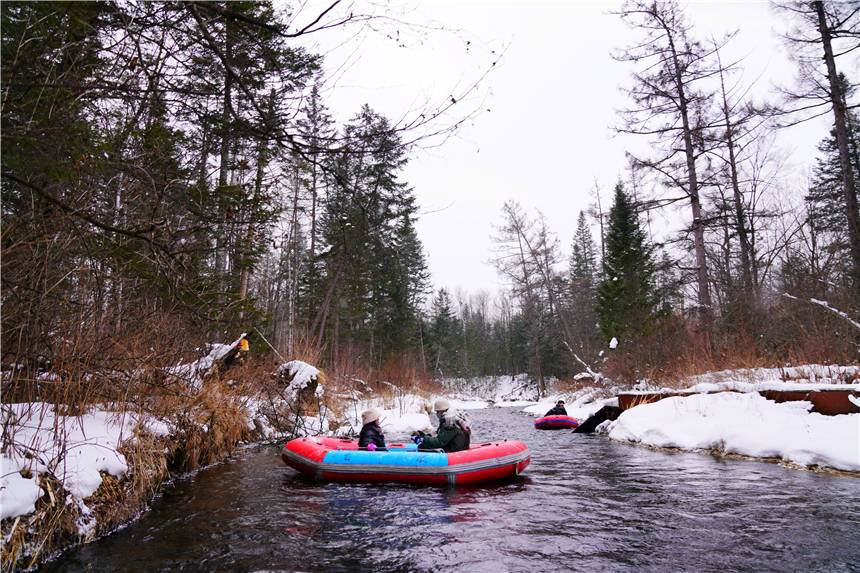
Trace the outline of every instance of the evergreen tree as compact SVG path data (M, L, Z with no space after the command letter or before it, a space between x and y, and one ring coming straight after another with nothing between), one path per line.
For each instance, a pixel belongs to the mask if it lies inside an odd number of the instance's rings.
M851 58L858 46L857 42L860 12L854 2L825 2L817 0L809 2L796 2L786 3L780 7L792 14L799 26L786 36L792 47L793 58L798 66L800 82L797 90L786 94L792 108L784 112L795 114L800 122L831 111L833 115L833 133L838 153L842 183L842 203L852 264L851 272L855 301L860 291L860 208L858 204L858 191L854 175L850 111L858 105L850 100L857 80L839 71L847 66L852 71L856 69L856 62Z
M596 274L596 249L584 212L580 211L578 218L577 225L572 245L570 264L570 278L572 286L582 287L585 292L593 291Z
M265 243L254 239L267 231L279 212L278 193L265 179L275 156L272 143L282 140L284 127L293 125L291 119L297 112L307 83L319 69L319 58L287 43L284 36L286 25L276 18L274 7L269 1L242 1L227 3L223 9L207 3L187 4L187 11L202 37L194 68L198 73L192 76L193 86L209 101L217 102L215 106L201 105L190 110L191 115L199 114L198 108L216 117L210 147L219 167L216 180L209 187L215 230L212 271L228 297L242 300L246 297L248 277L264 252Z
M459 358L462 353L462 324L454 312L449 293L445 288L440 288L433 300L431 320L428 330L428 367L437 377L456 376L459 372Z
M812 182L806 196L806 200L809 212L809 222L817 232L830 234L833 238L836 248L849 249L850 245L846 212L844 206L843 176L835 130L831 130L830 135L819 144L818 149L821 154L815 164ZM851 176L856 186L860 181L860 121L854 113L847 113L849 151L852 169Z
M334 183L322 222L324 245L320 254L326 262L326 297L314 321L320 331L329 329L335 350L340 340L361 343L377 363L391 350L411 344L418 332L418 308L425 292L428 276L425 258L414 227L417 208L411 188L399 179L399 174L406 162L403 146L387 120L365 105L344 130L345 148L334 164Z
M799 230L798 239L789 245L779 273L780 289L797 297L827 299L849 309L857 289L852 285L851 276L852 263L846 211L844 207L844 182L835 132L831 131L830 136L819 143L820 154L813 171L813 177L805 199L806 220ZM860 140L860 125L855 114L848 114L849 139L854 182L860 181L860 152L858 144Z
M299 132L305 144L304 150L294 160L301 165L301 182L306 191L306 213L309 218L307 260L303 262L299 288L302 304L301 315L305 324L309 326L316 308L320 308L325 296L324 276L325 272L324 260L318 256L319 247L322 243L320 222L328 197L328 191L331 181L331 170L332 154L328 151L334 147L335 130L334 121L323 102L318 85L314 84L303 108L303 117L299 121Z
M610 211L606 242L606 256L603 262L603 277L597 288L595 311L605 340L609 342L613 337L622 343L631 341L652 327L659 301L655 293L654 279L655 267L652 261L652 247L647 244L645 232L640 225L635 205L620 183L615 188L614 203Z
M567 304L572 330L574 349L582 359L590 363L598 356L600 335L594 310L597 273L596 248L584 212L580 211L571 250L569 277L569 295Z

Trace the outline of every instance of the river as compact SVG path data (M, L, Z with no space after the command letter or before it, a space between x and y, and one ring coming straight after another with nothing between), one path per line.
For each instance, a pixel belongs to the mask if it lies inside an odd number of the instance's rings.
M42 567L42 571L207 571L271 572L292 571L448 571L453 572L638 571L860 571L860 478L791 469L773 463L715 457L707 454L657 451L613 442L604 436L575 434L571 430L535 431L532 418L510 409L473 410L473 443L505 438L523 441L531 448L532 462L520 477L512 481L480 486L435 487L389 484L316 483L282 464L277 446L258 446L170 486L135 523Z

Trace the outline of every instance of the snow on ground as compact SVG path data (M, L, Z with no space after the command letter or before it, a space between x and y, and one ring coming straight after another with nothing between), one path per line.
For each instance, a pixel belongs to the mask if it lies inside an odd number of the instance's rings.
M615 421L603 423L597 430L614 440L690 450L715 450L755 457L777 458L802 466L817 466L860 472L860 414L828 416L810 412L810 402L777 403L764 399L757 391L767 389L805 389L834 388L834 383L856 376L857 367L805 367L786 375L785 369L719 372L692 379L696 392L732 389L736 392L712 393L666 398L656 403L640 405L624 412ZM123 438L131 437L136 420L95 411L81 416L59 416L52 405L38 403L2 405L3 453L0 457L0 507L3 519L31 513L38 498L47 493L39 486L38 475L49 470L59 479L86 516L88 511L82 500L93 493L101 483L100 471L120 477L128 468L124 457L117 451ZM542 416L560 399L565 399L568 415L584 420L605 405L617 405L617 398L602 398L597 389L587 388L566 394L554 394L539 401L529 398L534 390L523 376L452 381L448 398L454 407L465 410L495 406L514 407L537 418ZM437 396L402 395L383 399L364 395L350 399L351 408L340 417L337 434L358 434L361 412L373 406L382 409L382 428L388 441L405 441L412 431L436 429L432 406ZM308 420L306 427L328 432L329 420ZM294 379L306 377L314 372L296 362ZM860 390L860 384L838 384L840 389ZM82 535L94 525L87 521L81 524ZM168 428L159 426L149 430L165 434ZM793 379L788 383L781 381L788 375Z
M203 380L203 374L210 370L215 363L225 357L247 335L244 333L231 344L213 343L207 345L208 354L191 363L180 363L175 366L164 369L166 374L176 377L185 381L189 389L193 391L198 391L202 388Z
M604 430L611 439L688 450L711 450L763 458L777 458L802 466L821 466L860 472L860 414L829 416L809 411L813 404L803 401L778 403L766 399L757 393L722 392L714 394L697 394L687 397L670 397L655 403L639 405L622 413L616 421L605 422Z
M784 390L805 389L832 389L834 384L845 385L847 381L860 379L860 366L814 365L788 366L780 368L762 368L727 370L707 373L687 378L691 390L702 392L715 389L728 389L742 391L754 391L768 389Z
M310 383L317 378L320 373L318 369L302 361L294 360L281 365L277 371L277 375L282 377L287 376L292 380L282 393L286 399L294 399L298 393ZM315 390L315 396L321 396L323 391L323 387L320 383Z
M371 397L353 402L350 412L346 415L345 424L339 430L339 434L343 435L348 434L357 435L362 427L361 420L361 412L373 408L379 409L382 413L380 420L382 430L388 441L405 441L411 433L418 430L426 431L436 426L435 418L432 414L432 407L435 397L428 399L416 394L405 394L393 399L387 399ZM487 401L476 401L466 402L451 399L453 407L464 407L483 408L487 407Z
M465 379L461 378L445 379L444 384L450 391L449 399L460 399L473 400L478 397L497 405L509 405L513 402L520 403L524 401L532 402L536 400L537 396L536 386L534 382L529 380L527 375L521 374L516 376L489 376Z
M528 404L522 411L536 417L543 417L560 400L565 400L565 408L569 416L576 418L583 421L606 405L618 405L618 398L601 399L597 390L593 388L585 388L573 393L567 394L553 394L539 401Z
M118 450L124 437L133 436L136 419L130 415L123 417L97 411L78 416L59 416L53 405L43 403L7 404L2 406L2 425L9 433L4 435L3 453L0 457L0 513L3 519L33 512L36 500L47 493L39 486L38 475L50 472L61 482L77 504L94 493L102 483L101 471L119 478L129 469L125 459ZM85 523L81 533L86 534L87 527Z

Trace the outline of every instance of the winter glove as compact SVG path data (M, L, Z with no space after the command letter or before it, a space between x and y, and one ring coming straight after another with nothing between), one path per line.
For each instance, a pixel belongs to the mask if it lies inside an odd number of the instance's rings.
M424 436L423 432L417 431L419 432L413 432L411 435L411 440L416 444L420 444L423 442Z
M377 447L375 443L369 443L367 446L367 450L370 451L374 451L378 448Z

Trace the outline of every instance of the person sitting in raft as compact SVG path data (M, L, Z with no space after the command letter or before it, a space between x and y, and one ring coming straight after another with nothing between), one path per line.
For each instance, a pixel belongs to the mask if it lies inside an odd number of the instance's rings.
M559 415L567 415L567 412L565 408L565 404L564 400L559 400L556 405L547 412L544 416Z
M419 431L412 434L412 440L417 444L419 450L428 450L441 449L447 452L454 452L469 449L471 432L468 415L451 407L450 402L444 398L438 398L433 406L439 422L438 432L435 437Z
M361 416L363 425L359 435L359 440L358 444L359 448L365 448L370 451L381 450L387 450L384 435L381 430L380 422L381 412L377 409L373 408L362 412Z

